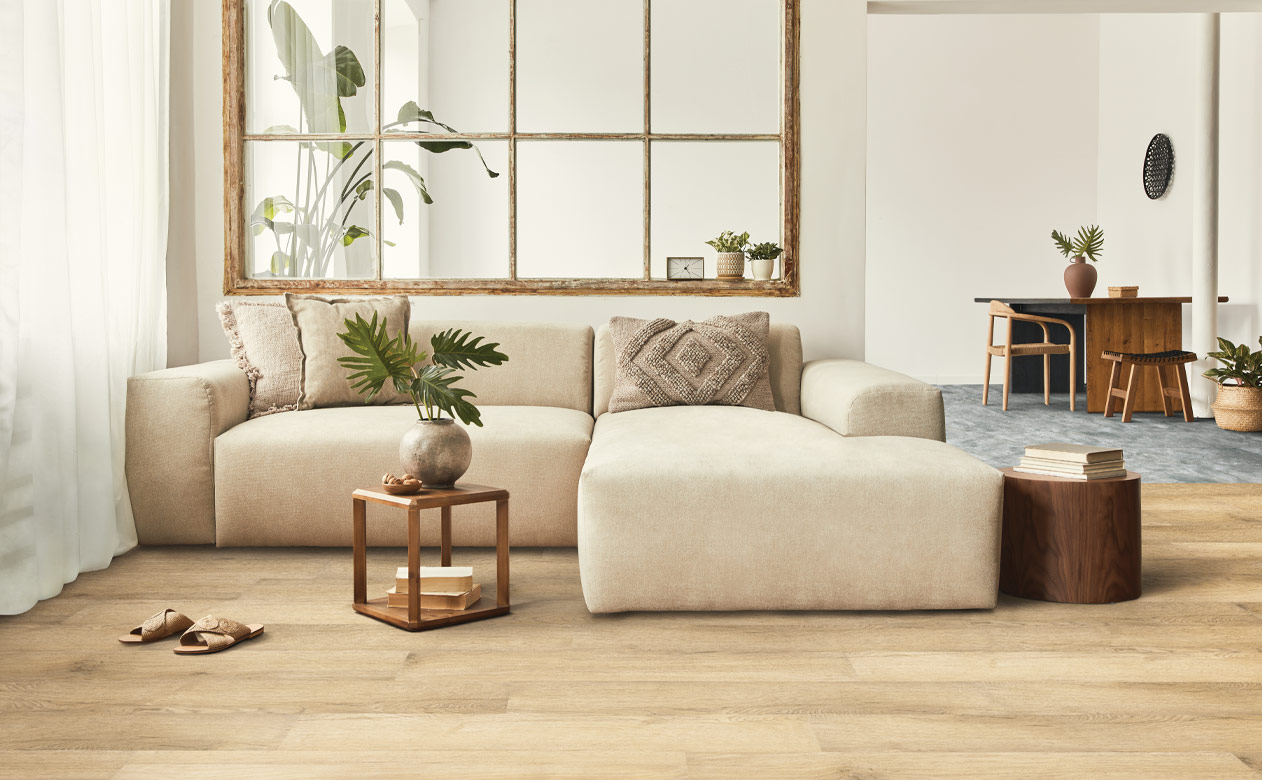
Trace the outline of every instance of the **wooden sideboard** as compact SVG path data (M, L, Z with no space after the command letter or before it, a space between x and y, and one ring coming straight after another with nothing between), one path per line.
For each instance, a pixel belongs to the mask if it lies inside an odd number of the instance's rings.
M1088 412L1103 412L1108 395L1109 364L1101 356L1104 350L1137 353L1182 349L1182 305L1192 303L1192 297L1078 298L1028 298L995 296L974 298L975 302L982 303L998 300L1020 312L1055 317L1068 321L1078 333L1080 376L1084 377ZM1026 377L1020 378L1014 369L1014 391L1041 390L1041 361L1024 361ZM1162 411L1158 387L1154 381L1141 384L1134 409L1143 412ZM1023 335L1014 326L1014 341L1041 340L1041 333ZM1036 389L1027 375L1036 372L1038 379ZM1068 341L1063 332L1060 339L1053 328L1053 341ZM1228 302L1227 296L1219 296L1218 302ZM1068 383L1062 378L1059 383L1063 387ZM1021 366L1023 361L1017 361L1013 366Z

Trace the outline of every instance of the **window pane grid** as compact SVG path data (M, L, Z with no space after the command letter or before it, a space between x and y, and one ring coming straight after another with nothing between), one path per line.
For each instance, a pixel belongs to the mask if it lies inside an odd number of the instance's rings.
M728 142L751 141L775 141L780 151L779 195L782 226L780 241L787 244L779 281L792 281L792 294L797 295L796 258L796 146L791 154L785 148L790 131L796 134L797 26L797 0L781 0L784 44L780 59L783 111L779 112L779 133L750 133L652 132L652 0L643 0L643 132L517 132L517 0L507 0L509 35L508 78L508 132L459 132L437 133L382 131L382 86L383 32L381 22L382 0L373 0L374 28L372 51L373 91L371 112L373 133L300 133L276 134L244 132L244 98L239 102L236 138L240 147L244 142L295 141L361 141L373 144L374 181L381 187L384 140L505 140L508 148L508 281L517 281L517 141L580 141L641 142L643 161L643 268L642 277L574 278L574 282L596 282L591 289L604 289L603 281L652 281L651 229L652 219L652 145L653 141ZM375 281L383 282L382 200L374 199ZM239 24L245 17L239 1L227 0L224 5L225 31L229 26L229 16L236 13ZM562 289L563 280L540 278L540 289ZM787 188L793 188L793 205L786 200ZM480 280L469 288L482 288L490 286ZM791 257L794 264L791 280L788 262ZM226 107L225 125L231 121ZM243 97L245 84L240 84Z

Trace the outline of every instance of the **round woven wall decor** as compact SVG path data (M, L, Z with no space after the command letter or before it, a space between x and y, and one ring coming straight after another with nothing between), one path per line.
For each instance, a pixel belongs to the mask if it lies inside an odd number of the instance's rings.
M1143 185L1147 197L1154 200L1161 198L1167 190L1172 175L1174 164L1174 153L1170 138L1164 134L1158 133L1151 139L1145 155L1143 167Z

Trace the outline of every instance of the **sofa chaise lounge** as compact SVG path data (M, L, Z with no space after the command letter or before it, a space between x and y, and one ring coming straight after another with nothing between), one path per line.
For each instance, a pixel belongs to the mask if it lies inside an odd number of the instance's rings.
M858 361L824 360L803 364L798 329L774 324L769 337L770 376L777 412L715 405L607 412L615 365L609 333L578 324L412 321L409 332L418 340L447 327L467 328L501 343L511 361L494 370L468 373L466 383L477 395L485 426L469 429L475 455L465 481L506 487L512 495L511 543L520 546L578 546L583 592L590 611L665 610L990 608L996 600L1002 480L998 471L945 443L942 399L935 387ZM141 544L216 544L220 546L350 546L350 492L396 467L399 438L416 417L412 406L358 406L278 413L248 419L249 383L234 361L224 360L139 375L128 382L126 468ZM455 544L493 545L493 509L478 505L456 508ZM406 539L396 516L369 508L369 543L400 546ZM436 523L428 523L425 544L436 543Z

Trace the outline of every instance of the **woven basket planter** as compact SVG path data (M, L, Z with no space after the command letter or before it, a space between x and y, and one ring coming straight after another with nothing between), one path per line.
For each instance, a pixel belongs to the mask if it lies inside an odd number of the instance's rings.
M1219 427L1228 430L1248 432L1262 431L1262 387L1253 387L1234 385L1221 385L1212 408L1215 420Z
M718 252L717 257L717 276L721 279L743 279L745 270L745 252Z

